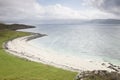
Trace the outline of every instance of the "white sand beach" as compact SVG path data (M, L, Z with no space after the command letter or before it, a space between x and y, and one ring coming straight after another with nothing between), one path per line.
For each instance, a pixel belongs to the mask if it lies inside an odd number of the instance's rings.
M12 54L19 57L24 58L25 58L32 61L39 62L50 65L60 68L61 68L73 71L78 71L76 72L89 70L91 71L94 70L106 70L111 71L111 69L106 67L110 66L109 65L108 62L99 61L95 61L94 59L94 61L83 59L82 59L72 56L58 55L51 51L46 50L48 49L38 48L34 46L29 44L27 40L29 38L35 36L33 35L30 36L22 37L14 39L15 40L8 41L5 45L6 48L7 46L6 51L7 51ZM104 66L103 64L104 62Z

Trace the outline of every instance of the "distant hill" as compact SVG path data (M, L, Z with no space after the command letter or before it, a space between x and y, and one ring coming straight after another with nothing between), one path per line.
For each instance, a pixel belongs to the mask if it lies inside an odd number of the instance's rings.
M73 20L67 19L69 20L64 20L60 19L62 20L44 20L36 21L37 26L39 24L43 24L52 25L50 24L59 25L97 25L101 24L110 25L120 25L120 20L118 19L100 19L86 20L77 20L71 19ZM35 26L26 25L22 24L10 24L12 25L9 24L5 25L7 24L0 23L0 29L4 29L3 25L4 26L5 26L9 29L14 30L21 29L30 28L34 28Z
M95 24L120 24L120 20L116 19L94 19L96 20L87 21L84 23Z
M87 20L76 20L72 19L74 20L41 20L40 19L39 24L63 24L61 25L66 24L74 25L79 24L120 24L120 20L118 19L101 19Z
M7 29L14 30L21 29L32 28L36 28L33 26L21 24L8 24L0 23L0 30Z

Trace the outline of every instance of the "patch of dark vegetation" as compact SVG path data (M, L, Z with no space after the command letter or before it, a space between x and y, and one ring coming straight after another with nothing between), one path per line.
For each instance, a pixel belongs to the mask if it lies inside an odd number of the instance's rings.
M76 76L75 80L120 80L120 73L116 72L109 72L105 70L96 70L92 71L84 71L80 73Z
M35 28L35 26L26 25L22 24L8 24L0 23L0 30L2 30L6 29L13 30L23 29L30 28Z

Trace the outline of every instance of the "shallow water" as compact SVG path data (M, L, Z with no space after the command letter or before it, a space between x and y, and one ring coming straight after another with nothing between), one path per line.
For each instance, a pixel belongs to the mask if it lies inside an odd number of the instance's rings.
M49 50L51 50L55 52L59 55L64 54L70 56L75 56L81 58L85 58L90 60L94 59L107 61L116 64L120 64L120 26L118 25L67 25L49 24L50 25L46 24L42 25L37 25L37 27L33 29L27 29L23 31L31 31L29 32L43 33L49 35L47 36L30 41L29 43L35 46L35 47L47 49L47 50L49 54Z

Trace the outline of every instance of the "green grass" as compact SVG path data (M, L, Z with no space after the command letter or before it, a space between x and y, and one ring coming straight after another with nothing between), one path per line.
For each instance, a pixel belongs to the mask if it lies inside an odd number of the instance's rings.
M9 40L17 37L29 35L29 33L21 32L6 30L1 30L0 33L0 80L73 80L77 73L75 72L73 72L57 68L47 65L45 65L41 63L32 62L24 59L19 58L8 53L4 51L4 49L2 47L3 43Z

